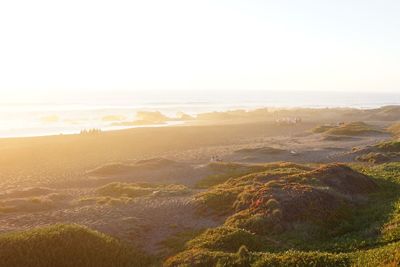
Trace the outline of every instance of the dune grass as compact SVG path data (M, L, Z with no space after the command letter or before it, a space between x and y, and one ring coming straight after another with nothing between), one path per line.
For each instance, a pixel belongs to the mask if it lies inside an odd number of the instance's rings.
M49 267L53 266L62 267L90 267L94 266L98 267L129 266L150 266L150 259L140 251L104 234L94 231L82 226L73 225L58 224L41 228L20 232L5 234L0 236L0 266L17 267Z
M212 171L217 173L206 176L200 180L196 183L196 187L205 189L215 185L220 184L226 181L231 178L239 177L245 175L266 169L260 165L251 165L235 163L221 162L215 162L208 165L208 166Z
M141 197L164 197L183 196L190 193L191 191L188 187L178 184L171 184L163 185L147 183L129 183L113 182L100 187L95 190L96 195L92 196L88 196L81 198L77 201L80 204L116 205L128 204L136 198ZM0 201L0 212L2 207Z
M366 162L376 164L378 164L391 161L390 160L390 157L383 153L369 152L371 153L364 154L357 157L355 159L361 162Z
M268 214L276 214L277 218L275 222L267 216L248 209L243 205L237 210L233 204L235 200L230 201L231 205L227 205L222 201L202 202L208 205L222 205L223 209L230 209L230 215L223 226L208 230L187 243L184 251L170 258L165 262L166 266L323 266L399 266L400 260L400 163L389 163L375 166L353 165L356 184L361 183L359 189L355 188L351 189L351 193L346 193L347 187L352 188L350 183L346 188L336 185L327 191L350 204L347 208L349 212L342 216L332 224L321 224L314 220L304 220L300 216L291 221L284 218L285 208L285 203L278 200L266 202L264 210ZM209 189L208 192L217 199L219 194L224 200L224 192L229 191L233 200L248 189L253 198L256 194L246 181L254 181L257 187L264 183L269 188L283 195L282 185L286 188L291 188L289 184L280 182L255 179L259 174L255 174L250 180L251 175L235 178ZM322 169L324 172L322 177L315 171L301 171L291 176L290 181L323 189L326 179L338 179L337 176L347 180L351 172L346 168L336 168L340 173ZM270 222L272 226L278 224L282 228L275 231L272 227L259 233L256 228L235 224L236 217L252 221L256 227L259 221L263 227ZM372 177L371 183L376 183L376 189L368 189L366 177ZM309 205L308 208L318 215L318 208ZM231 188L236 184L236 192ZM342 171L348 172L346 177Z
M389 141L380 143L375 146L380 150L384 152L400 152L400 141L394 140L393 141Z
M243 267L247 266L264 267L307 267L311 266L318 267L362 267L391 266L398 266L400 262L400 242L390 244L377 248L355 252L343 253L335 253L316 251L306 251L288 250L284 252L277 253L263 252L246 252L245 246L242 247L235 253L216 251L216 252L205 249L194 249L188 250L172 258L170 258L165 262L165 266L192 266L196 267L219 266L232 266Z
M204 232L204 229L188 229L177 233L162 241L161 243L164 247L165 252L162 254L167 254L165 255L170 256L176 254L184 250L185 250L187 242L195 238Z
M291 163L283 162L263 164L244 164L240 163L218 162L209 164L209 168L218 173L216 173L205 177L197 182L196 187L206 189L216 185L221 184L229 180L248 175L263 172L267 172L270 174L277 174L281 172L286 172L291 171L295 172L299 168L304 170L305 166L303 166ZM289 171L289 167L291 168Z
M319 126L311 130L315 133L323 133L327 135L340 136L357 136L369 134L383 133L383 131L371 125L367 124L363 122L353 122L349 123L346 123L338 125L325 125Z
M361 155L356 158L359 161L363 162L367 162L375 164L377 164L394 161L398 161L400 158L400 141L396 140L391 140L393 141L387 141L379 143L375 145L368 149L372 152L366 153Z
M392 125L388 128L388 131L394 135L394 136L399 137L400 137L400 123L396 123Z
M152 195L155 196L175 196L184 195L190 192L189 188L183 185L178 185L172 184L166 185L162 185L146 183L126 183L114 182L103 186L97 189L96 192L99 195L103 197L126 198L133 198Z

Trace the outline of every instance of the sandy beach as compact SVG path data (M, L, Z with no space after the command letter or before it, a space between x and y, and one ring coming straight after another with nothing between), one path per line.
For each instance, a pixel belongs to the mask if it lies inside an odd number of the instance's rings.
M290 162L314 164L334 162L354 162L356 157L353 151L355 147L364 148L390 138L390 134L384 131L362 135L333 138L322 133L313 132L316 126L326 123L315 119L299 123L279 123L270 120L262 121L243 121L235 122L217 121L209 124L165 127L140 128L91 134L65 135L42 137L0 139L0 177L1 199L0 232L7 232L57 223L75 223L87 226L138 245L151 254L166 253L162 241L185 229L203 229L218 226L223 218L217 217L202 217L197 214L192 198L203 190L196 188L196 183L203 178L216 173L210 164L215 160L219 162L234 162L240 164L253 164L273 162ZM99 200L98 189L113 182L163 184L180 184L188 188L186 193L182 195L153 196L137 197L133 201L121 202L103 198ZM382 130L392 122L376 123L375 126Z

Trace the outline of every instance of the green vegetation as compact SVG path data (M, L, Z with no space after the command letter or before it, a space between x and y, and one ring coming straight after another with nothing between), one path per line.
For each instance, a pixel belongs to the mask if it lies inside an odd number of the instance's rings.
M228 163L220 166L225 167L230 175L225 176L225 183L218 179L212 181L216 184L216 185L205 192L197 195L196 200L204 206L218 213L230 213L234 208L234 206L239 207L253 192L258 184L275 179L278 177L298 173L310 169L309 167L292 163L281 162L261 165L248 165L230 164ZM207 179L209 186L211 183L211 178ZM239 165L243 173L241 176L239 170ZM235 175L231 174L236 171ZM250 175L246 173L251 172Z
M327 125L319 126L313 129L314 134L315 133L323 133L328 135L351 136L358 136L360 135L382 133L382 130L378 129L375 127L367 124L363 122L352 122L350 123L345 123L337 125Z
M363 162L367 162L377 164L393 161L398 161L400 158L400 141L392 140L394 141L390 141L382 142L366 150L371 152L369 152L361 155L356 158L359 161Z
M265 169L262 165L250 165L235 163L217 162L209 163L208 167L217 174L213 174L206 177L197 182L196 187L199 188L208 188L215 185L220 184L228 180L228 179L242 176L248 174L261 171Z
M124 198L133 198L152 195L155 196L177 196L186 194L190 192L190 191L186 186L182 185L168 184L170 185L160 185L145 183L127 183L113 182L99 188L96 191L97 194L104 197Z
M131 172L138 171L147 171L156 169L172 167L177 167L181 165L177 162L162 158L149 158L151 159L142 160L132 163L124 163L120 162L110 163L100 166L87 172L88 174L96 176L110 176L123 175L127 175Z
M185 250L170 258L165 262L165 266L344 266L398 266L400 262L400 163L388 163L374 166L354 165L350 168L344 165L336 164L312 168L308 166L287 164L239 177L234 177L199 194L196 198L203 212L208 210L226 216L225 225L208 230L186 243Z
M96 189L97 196L90 196L79 199L79 203L84 204L91 204L95 203L101 205L113 205L126 204L130 202L135 198L140 197L161 197L182 196L190 193L192 191L190 189L183 185L170 184L166 185L161 185L146 183L128 183L112 182ZM2 207L0 202L0 212Z
M400 152L400 141L394 140L396 141L391 141L383 142L375 146L380 150L386 152Z
M316 251L310 252L304 251L288 250L284 252L277 253L263 252L247 252L242 248L235 253L220 252L220 251L215 252L204 249L195 249L187 250L175 257L169 259L165 262L165 266L194 266L198 267L215 266L230 266L243 267L247 266L264 267L285 267L289 266L298 267L307 267L311 266L324 267L333 267L348 266L359 267L392 266L398 266L400 263L400 243L396 242L379 248L366 250L357 252L343 253L333 253Z
M204 230L185 230L181 232L180 232L175 235L172 236L161 242L161 243L164 247L165 248L168 255L172 255L182 251L186 248L186 243L191 240L198 236L204 232Z
M399 137L400 137L400 123L396 123L392 125L388 128L388 131L392 133L394 136Z
M0 213L23 212L31 212L42 211L52 209L61 205L68 205L69 197L68 195L60 193L51 193L52 191L44 191L38 190L41 188L32 188L32 190L21 190L12 191L8 193L3 195L5 199L0 200Z
M184 230L164 241L163 244L167 249L163 255L170 257L164 262L165 266L398 266L400 262L400 163L396 162L374 165L354 164L350 166L339 164L308 166L282 162L278 163L258 165L244 165L255 172L235 176L198 194L195 198L200 210L224 216L225 222L218 227L202 231ZM53 226L0 236L0 266L59 266L63 267L76 266L153 266L149 258L137 249L107 235L76 225L55 225ZM152 195L157 192L162 195L179 194L188 189L178 185L164 185L112 183L98 189L101 198L115 200L131 199L137 196ZM237 169L239 165L218 163L214 167L226 170Z
M43 267L47 266L68 267L80 267L91 266L101 267L126 266L150 266L149 258L136 249L121 242L111 237L78 225L67 225L60 224L26 231L0 235L0 266L19 267Z
M203 249L218 250L226 252L236 252L243 244L249 248L253 251L260 251L265 248L265 244L266 240L261 237L254 234L246 230L237 228L222 226L224 227L213 228L215 229L209 229L202 234L196 238L187 243L187 248L190 249Z
M379 153L369 152L371 153L364 154L357 157L356 160L360 161L361 162L367 162L375 164L378 164L388 162L390 161L390 157L389 157L383 153Z
M312 132L317 133L324 133L330 130L335 128L335 126L331 125L322 125L318 126L312 130Z

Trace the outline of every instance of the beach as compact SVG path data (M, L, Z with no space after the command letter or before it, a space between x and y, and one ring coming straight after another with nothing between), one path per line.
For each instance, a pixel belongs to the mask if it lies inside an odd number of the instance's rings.
M160 242L184 229L200 229L213 227L221 223L221 218L205 217L198 217L193 201L193 196L204 190L195 187L199 180L216 173L212 166L213 162L234 162L240 164L262 164L274 162L291 162L313 164L320 164L334 162L354 162L357 155L353 153L355 147L364 148L391 138L391 134L384 130L394 121L377 121L367 122L376 127L373 131L353 136L336 136L315 132L316 127L329 123L339 123L349 111L336 111L316 112L309 110L278 113L283 119L277 121L276 116L262 119L253 116L249 119L241 113L237 119L221 120L221 114L214 114L211 120L198 122L198 125L135 128L115 131L25 138L0 138L0 187L3 192L0 196L2 212L0 216L0 232L8 232L57 223L78 223L137 244L146 243L145 250L150 253L160 253L163 249ZM98 189L113 183L147 183L161 185L170 185L179 184L185 186L189 193L177 196L155 197L140 197L126 203L120 203L121 199L116 200L98 197ZM287 121L294 114L309 114L308 118L300 122ZM354 111L354 117L366 116L365 112ZM148 234L131 236L132 232L143 233ZM113 205L108 201L117 201ZM372 114L380 113L374 110Z

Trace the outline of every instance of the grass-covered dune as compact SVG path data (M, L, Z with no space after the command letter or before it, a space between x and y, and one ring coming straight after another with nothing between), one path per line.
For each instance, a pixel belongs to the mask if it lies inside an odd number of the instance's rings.
M216 252L204 249L197 249L187 250L177 256L170 258L165 262L165 266L199 267L218 266L226 266L245 267L249 266L260 267L349 267L374 267L378 266L387 267L392 267L399 266L400 262L400 241L392 244L387 245L377 248L360 251L345 253L333 253L317 251L302 251L290 250L278 253L262 252L251 252L244 245L236 253L220 252Z
M161 169L171 167L179 167L180 165L179 163L174 161L162 158L151 158L153 159L142 160L132 163L122 163L118 162L114 163L109 163L89 171L88 170L88 174L96 176L122 175L126 174L130 172L148 170Z
M125 197L132 198L151 195L158 196L175 196L184 195L190 192L190 191L186 186L182 185L168 184L170 185L159 185L147 183L125 183L113 182L96 189L97 194L101 196L112 197Z
M388 141L379 143L375 145L360 151L356 151L356 153L360 154L356 159L361 162L378 163L383 163L393 161L400 161L400 141L396 140L391 140L393 141Z
M100 187L95 190L96 195L82 198L78 201L81 203L85 203L92 204L90 203L105 204L124 204L128 203L134 199L138 197L162 197L183 196L188 194L192 191L188 187L178 184L173 184L161 185L146 183L127 183L113 182ZM1 205L0 210L1 212Z
M197 195L196 199L202 212L208 211L225 217L225 223L215 228L207 230L185 243L183 251L165 260L165 266L399 266L400 262L400 163L389 163L375 166L334 164L318 166L310 165L306 166L287 163L270 164L268 171L265 164L263 170L241 176L235 176Z
M386 152L400 152L400 141L394 140L395 141L390 141L381 143L375 146L381 151Z
M26 231L0 235L0 266L9 267L111 267L116 267L149 266L150 262L148 258L136 249L123 243L118 240L104 234L94 231L82 226L74 225L57 224L57 225L34 229Z
M388 128L388 131L392 133L394 136L399 137L400 137L400 123L399 122L392 125Z
M196 187L199 188L208 188L215 185L222 183L233 177L239 177L248 174L265 170L265 166L261 165L253 165L237 163L223 162L213 162L208 164L208 168L212 171L212 174L208 175L197 182Z
M346 123L335 125L322 125L315 128L313 130L314 133L322 133L327 135L340 136L357 136L371 134L377 134L382 133L384 132L380 129L371 125L367 124L363 122L349 122L351 123Z

